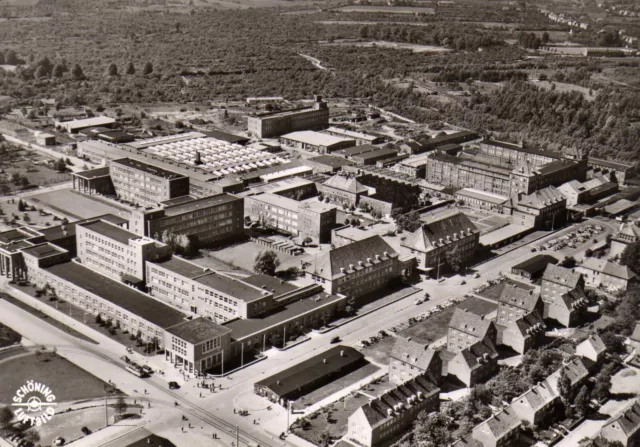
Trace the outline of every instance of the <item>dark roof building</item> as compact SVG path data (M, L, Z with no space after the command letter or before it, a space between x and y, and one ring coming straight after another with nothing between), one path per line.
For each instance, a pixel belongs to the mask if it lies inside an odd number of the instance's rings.
M198 344L216 337L231 333L231 330L208 319L200 317L191 320L185 321L173 326L166 328L167 332L193 345L197 345Z
M364 355L351 347L338 345L313 357L260 381L255 383L255 393L266 397L275 402L280 401L293 400L318 388L328 382L343 376L365 364Z
M538 254L512 267L512 273L528 279L534 279L542 275L548 264L556 265L558 263L558 259L550 255L544 254Z

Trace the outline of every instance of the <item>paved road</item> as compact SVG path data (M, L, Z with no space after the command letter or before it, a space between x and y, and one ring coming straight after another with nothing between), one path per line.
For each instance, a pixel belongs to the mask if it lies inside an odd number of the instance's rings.
M37 343L57 346L59 353L103 380L113 380L129 395L143 397L170 408L173 401L180 401L180 409L215 427L220 432L231 433L236 425L246 434L241 436L241 442L264 445L309 445L304 441L291 437L285 442L279 441L276 436L286 429L287 414L284 409L276 405L269 411L267 401L253 394L253 383L291 366L328 348L332 337L339 336L344 344L353 345L357 340L375 334L380 330L398 324L419 313L428 310L450 298L463 295L486 280L495 278L503 271L509 271L511 266L532 256L529 246L523 246L473 268L482 276L478 278L465 277L466 285L460 285L461 276L454 276L440 283L430 279L417 285L430 293L432 299L418 306L413 303L414 297L406 298L352 322L326 334L313 334L309 341L284 352L270 350L267 359L234 374L229 379L220 379L215 382L223 386L223 391L200 398L200 389L196 387L195 380L187 381L179 392L175 393L167 389L165 380L157 377L143 380L131 375L123 369L123 363L118 360L123 350L122 346L104 336L99 346L83 342L53 328L27 313L0 301L0 320ZM171 439L183 440L177 445L185 445L184 435L177 431L176 421L172 420L168 410L155 421L157 429L171 432ZM256 409L249 417L241 417L233 412L239 401ZM540 239L536 245L574 230L570 227ZM146 387L150 392L148 397L138 391ZM615 226L595 221L612 231ZM584 247L575 249L571 254L578 254Z

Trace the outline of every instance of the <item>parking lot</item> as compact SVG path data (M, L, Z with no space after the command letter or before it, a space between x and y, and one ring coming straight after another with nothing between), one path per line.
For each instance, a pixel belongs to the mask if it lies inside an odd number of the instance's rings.
M587 224L580 227L574 231L554 239L548 241L541 245L532 245L532 251L543 251L547 250L552 251L558 251L567 247L571 249L575 249L586 244L593 244L604 243L605 240L598 237L604 232L604 228L599 225Z

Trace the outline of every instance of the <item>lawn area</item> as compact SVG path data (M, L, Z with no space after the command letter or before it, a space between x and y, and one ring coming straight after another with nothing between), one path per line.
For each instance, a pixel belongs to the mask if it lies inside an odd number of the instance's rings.
M454 307L449 307L443 311L435 314L416 324L398 333L398 335L405 338L410 337L416 341L424 343L431 343L447 335L448 324L454 312Z
M3 221L7 228L14 226L31 225L42 228L45 227L59 225L60 221L56 216L43 210L39 210L38 207L29 207L25 206L24 211L18 211L19 200L12 198L3 202L0 206L0 215L3 216Z
M83 219L90 218L106 214L114 214L128 219L130 212L124 208L117 207L92 198L89 196L75 192L71 189L62 189L32 196L28 198L29 202L37 207L44 206L48 207L53 210L78 219Z
M384 338L378 342L370 346L360 349L361 352L371 361L381 365L387 365L389 361L389 356L392 350L396 340L396 337L390 336Z
M58 403L75 400L101 397L105 395L105 386L109 388L109 385L63 358L52 352L44 352L44 353L28 355L8 360L0 365L0 402L7 403L11 401L16 391L28 380L43 383L50 387L54 393Z
M467 310L478 315L487 315L495 311L498 307L497 303L490 302L476 297L472 297L456 305L456 307Z
M222 248L222 249L209 251L210 257L222 261L220 270L230 270L229 264L235 266L249 273L253 272L254 259L257 253L268 250L269 249L251 241L247 241L242 243ZM294 256L284 253L275 251L281 264L280 269L285 269L290 266L295 266L300 267L300 262L305 256ZM205 258L201 258L201 260L195 260L196 263L207 262L211 261Z
M320 388L300 398L293 403L293 408L302 410L306 407L321 401L326 398L343 389L344 389L373 374L380 369L378 366L368 363L360 368Z
M0 325L0 347L4 347L13 345L19 343L22 339L21 335L12 329L1 324Z
M96 342L77 331L59 321L52 318L40 311L7 294L0 293L0 298L12 304L45 321L49 324L63 331L68 334L85 341L96 344Z

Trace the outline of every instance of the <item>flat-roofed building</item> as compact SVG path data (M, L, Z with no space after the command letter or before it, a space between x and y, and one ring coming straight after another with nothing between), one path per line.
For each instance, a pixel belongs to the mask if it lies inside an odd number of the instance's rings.
M299 237L303 239L310 238L316 242L326 242L330 240L332 228L336 225L336 206L315 200L301 202L274 194L264 193L255 195L245 197L245 214L265 228L269 228Z
M504 206L509 200L507 196L503 196L484 191L479 190L472 188L464 188L457 191L455 194L456 199L460 200L471 207L501 213L505 212L505 208Z
M189 196L185 196L160 203L160 207L149 209L135 209L131 211L130 225L131 231L142 236L148 236L160 241L165 232L173 235L186 234L196 246L206 246L237 239L244 234L244 199L230 194L221 194L197 199Z
M613 174L616 180L620 185L624 184L626 179L632 176L635 166L615 161L600 159L589 157L587 162L589 167L600 174L607 175Z
M425 178L426 168L429 158L426 154L412 156L401 161L392 168L396 171L414 178Z
M154 165L129 158L124 158L110 161L110 171L115 191L119 198L137 204L145 206L156 206L161 202L181 196L189 194L189 177Z
M274 308L274 293L269 289L256 286L235 277L201 267L177 257L173 257L164 261L147 263L147 279L149 294L176 307L211 318L215 322L221 323L238 318L251 318L266 313Z
M463 266L473 258L479 246L479 238L480 232L463 212L455 212L440 216L427 222L408 236L401 244L416 255L418 268L426 270L433 269L438 269L442 266L448 266L454 268L459 268Z
M107 221L102 219L97 219L76 225L77 257L83 265L115 280L121 280L137 286L142 285L145 280L145 262L166 258L171 255L171 248L167 245L149 238L139 236Z
M345 166L350 166L354 164L354 162L341 157L337 157L333 155L320 155L320 156L307 159L303 161L305 164L314 168L314 173L335 173L341 170Z
M110 128L115 126L117 120L106 116L100 116L96 117L60 122L62 121L56 121L55 124L56 129L63 130L69 133L77 133L82 130L92 127L105 127Z
M412 154L418 154L431 151L437 148L441 148L447 145L455 145L479 139L481 137L478 133L471 131L460 131L448 134L444 132L442 132L434 136L423 134L407 140L405 144L407 151Z
M332 249L327 253L315 257L305 271L307 277L322 285L326 292L332 294L338 293L351 297L356 297L383 288L399 278L402 273L402 268L398 253L385 241L378 234L340 247Z
M304 130L306 131L297 131L280 136L280 142L285 146L315 152L322 154L326 154L355 145L355 140L338 137L319 132Z
M288 133L301 130L319 130L326 129L329 125L329 110L326 102L323 101L321 96L315 96L315 102L313 106L308 108L301 108L292 110L264 113L248 117L248 132L252 135L262 138L270 138L279 136Z
M401 433L413 424L420 413L438 411L440 389L425 376L418 375L379 396L365 404L348 417L347 438L357 445L365 447L375 447L396 436Z
M163 303L118 281L113 280L75 262L71 261L57 264L44 268L39 268L31 272L30 281L41 288L48 284L55 292L56 296L82 309L86 312L93 315L100 315L105 320L110 320L116 325L134 335L139 331L143 341L150 342L154 340L158 343L158 348L163 349L164 329L185 321L186 315Z
M349 158L357 164L355 165L376 165L378 162L394 158L398 154L397 150L388 148L378 148L378 150L368 152L354 155Z
M114 187L111 179L109 167L101 167L99 168L72 173L73 189L85 194L93 194L110 195L114 193Z
M557 152L532 149L528 147L523 143L517 144L489 139L483 139L478 146L480 150L483 154L503 160L515 165L523 161L529 161L533 167L546 164L557 160L562 159L562 154Z
M363 132L354 131L333 126L332 126L327 129L324 132L332 135L345 138L354 139L357 145L371 144L371 145L384 143L386 139L385 136L368 134Z
M221 364L224 360L224 351L228 352L231 330L204 318L201 317L179 323L164 330L164 341L165 359L178 367L184 368L188 372L202 373Z

